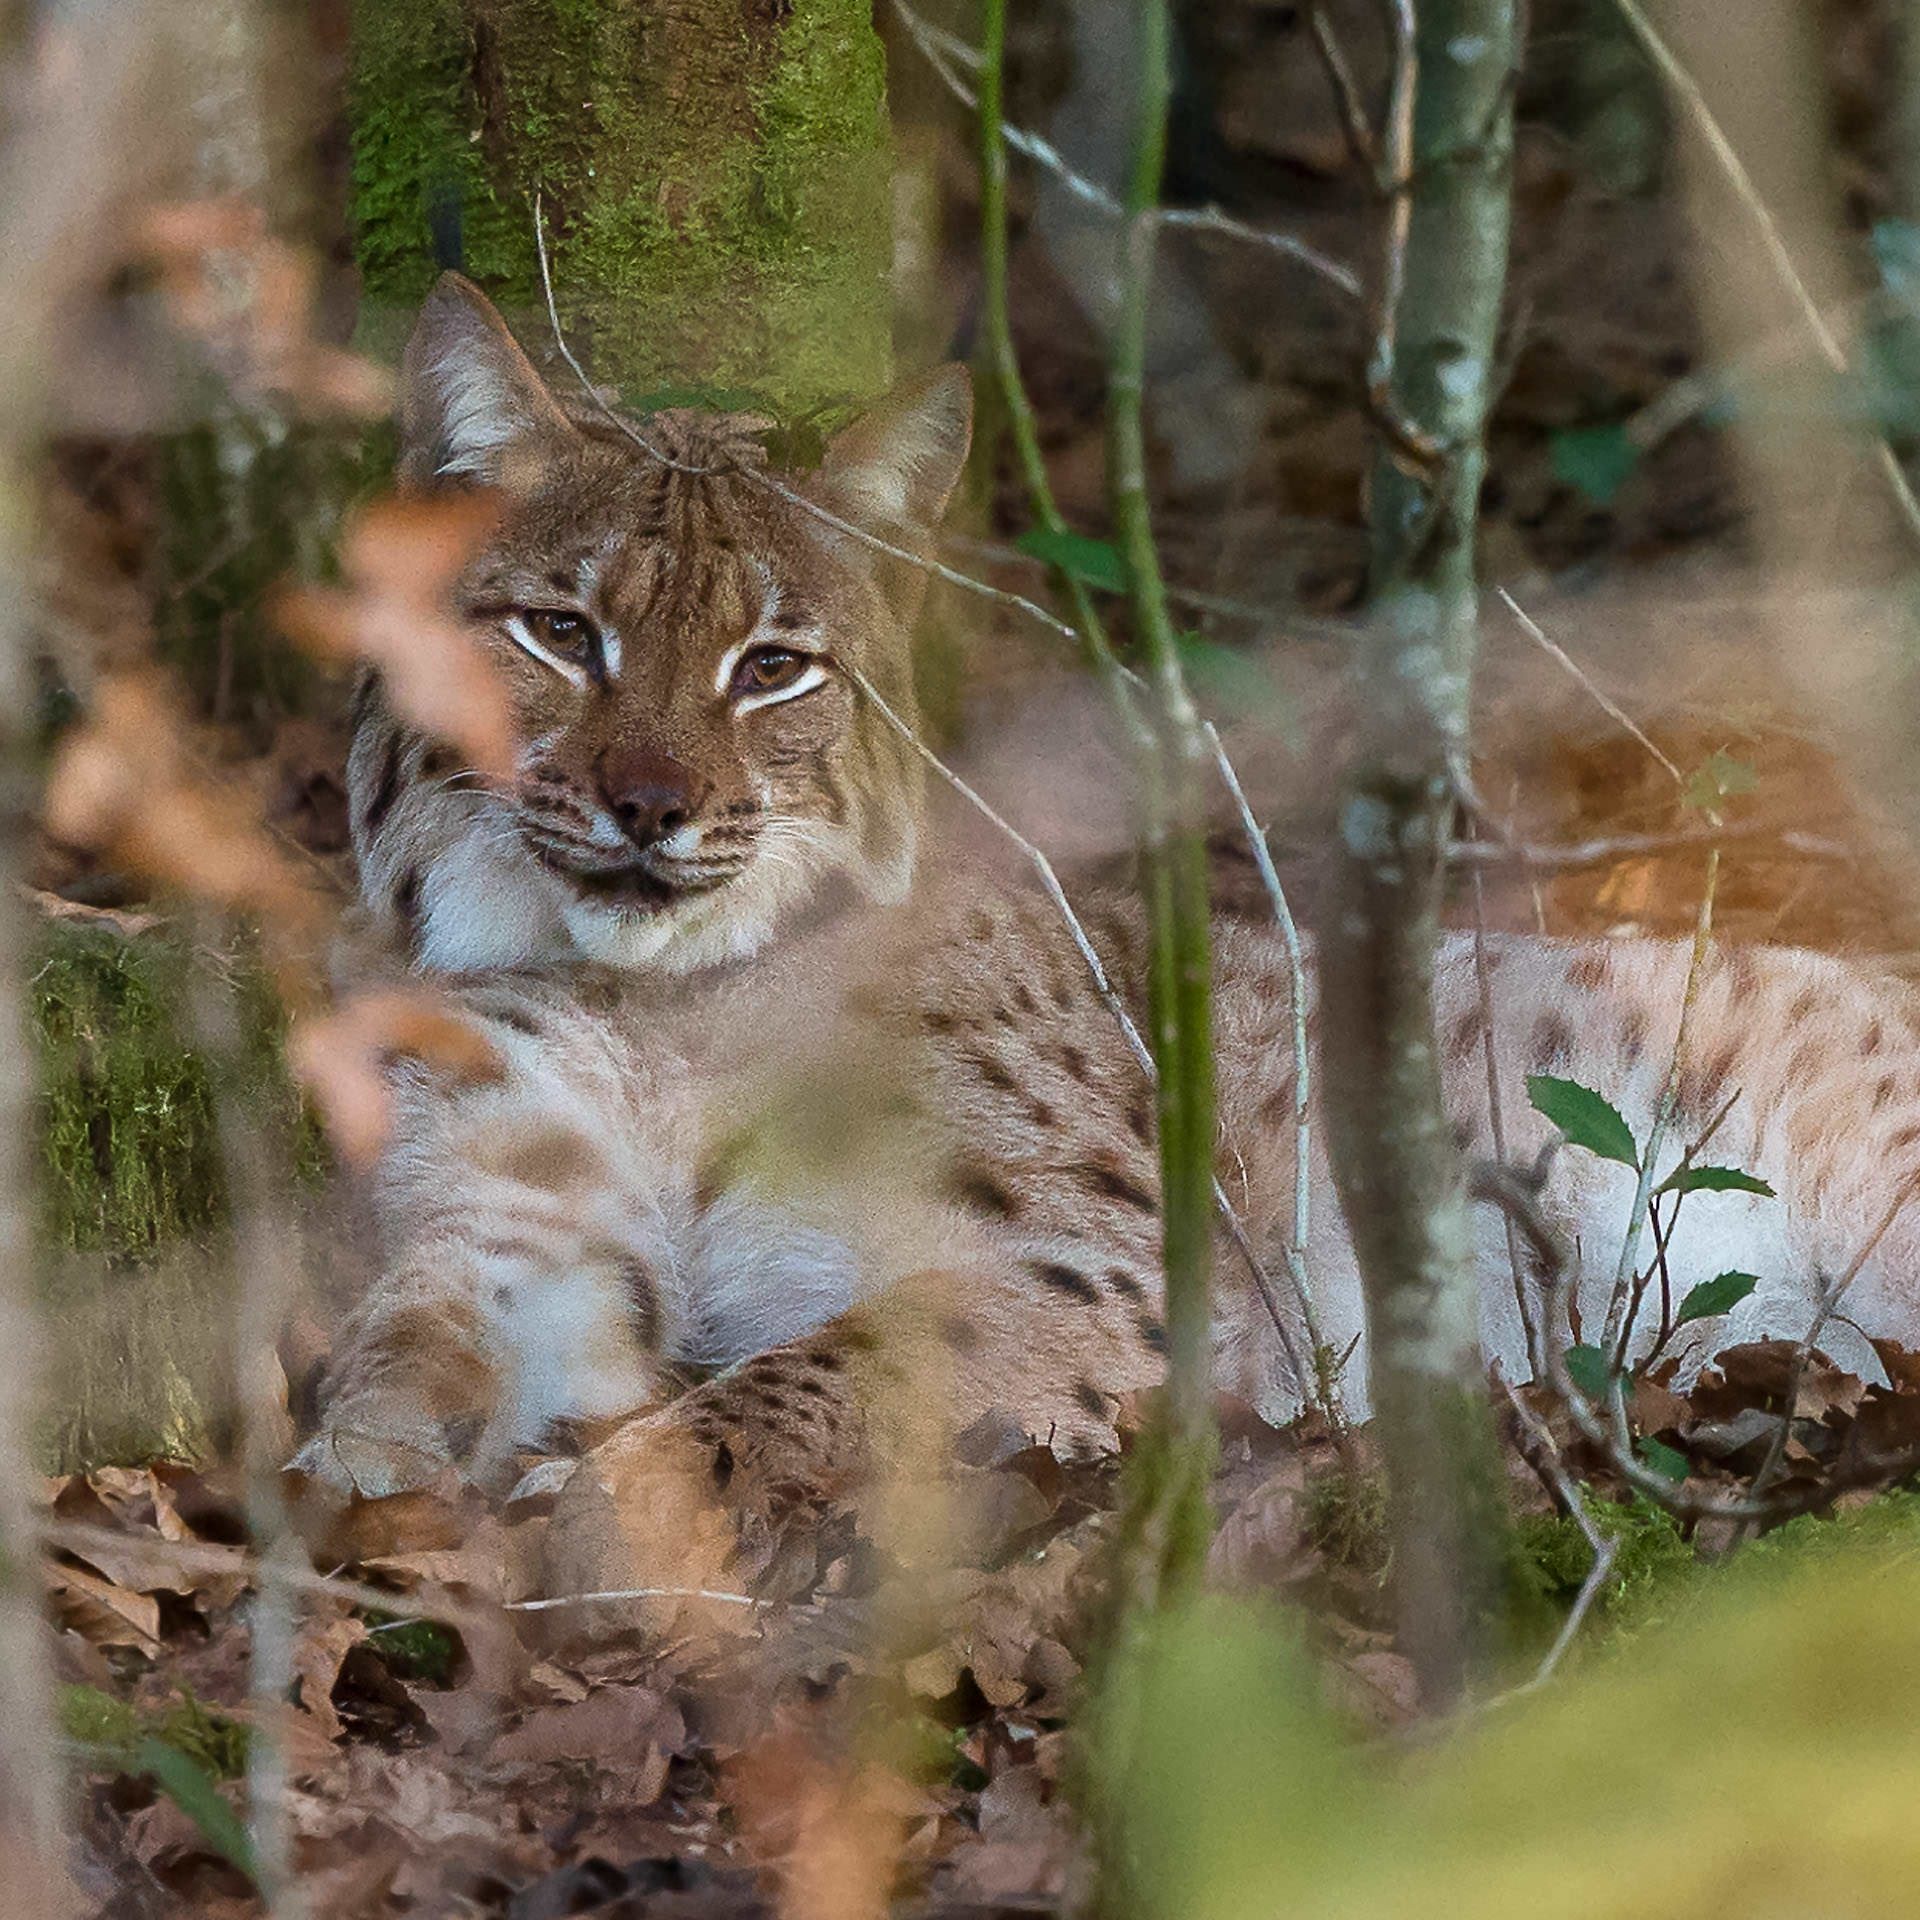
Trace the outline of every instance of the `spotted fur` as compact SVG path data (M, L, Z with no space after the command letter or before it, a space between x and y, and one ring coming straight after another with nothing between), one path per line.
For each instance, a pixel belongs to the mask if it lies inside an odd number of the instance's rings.
M485 919L516 963L572 940L575 966L541 976L501 971L454 989L505 1063L499 1080L453 1086L416 1067L398 1078L394 1138L373 1185L385 1270L346 1332L322 1423L300 1462L333 1486L382 1494L449 1466L491 1479L572 1422L628 1417L567 1482L553 1525L554 1579L596 1588L717 1576L741 1519L825 1500L928 1438L980 1460L1039 1439L1071 1452L1111 1447L1118 1398L1159 1378L1165 1347L1152 1101L1139 1067L1052 905L945 856L927 861L911 899L893 905L914 841L909 775L860 739L851 700L822 704L797 735L810 694L754 714L763 777L794 779L775 808L840 848L780 879L777 911L753 905L756 854L655 937L628 936L545 907L536 798L509 834L435 791L426 747L371 708L355 747L356 824L369 891L413 904L424 962L493 958L467 921ZM1803 1333L1822 1279L1845 1271L1920 1170L1920 1033L1906 989L1866 969L1798 950L1735 947L1714 953L1696 994L1667 1163L1718 1117L1709 1158L1763 1175L1778 1195L1695 1194L1667 1251L1671 1297L1731 1268L1761 1281L1730 1317L1684 1329L1677 1350L1692 1371L1723 1341ZM582 442L515 509L510 549L478 563L471 592L498 599L545 529L572 565L585 527L630 687L583 690L529 661L527 685L607 748L663 737L719 792L748 758L716 695L716 653L797 606L906 706L905 630L880 614L866 559L787 519L777 498L728 488L570 419ZM1436 1029L1450 1122L1470 1157L1492 1153L1486 1049L1492 1047L1509 1158L1531 1161L1552 1131L1525 1101L1527 1073L1561 1073L1606 1093L1644 1140L1674 1054L1689 951L1669 941L1490 940L1483 1002L1470 941L1453 936L1438 956ZM1271 926L1223 915L1215 931L1220 1177L1268 1281L1264 1289L1224 1235L1216 1252L1216 1379L1276 1420L1299 1411L1307 1329L1283 1279L1294 1205L1293 971ZM1364 1417L1369 1391L1358 1273L1315 1126L1306 1268L1349 1412ZM1630 1170L1572 1150L1559 1155L1543 1201L1579 1254L1576 1312L1596 1329L1633 1194ZM1902 1212L1871 1253L1826 1341L1847 1365L1873 1371L1867 1336L1920 1329L1920 1220ZM1500 1221L1479 1219L1483 1349L1519 1378L1528 1359ZM1079 903L1115 982L1143 1018L1145 942L1134 903L1118 896ZM657 443L699 465L733 428L686 419ZM852 453L870 474L889 469L872 433ZM834 626L830 606L864 611L858 631ZM830 901L826 875L869 880ZM718 1374L670 1399L688 1369ZM470 393L445 431L471 429Z

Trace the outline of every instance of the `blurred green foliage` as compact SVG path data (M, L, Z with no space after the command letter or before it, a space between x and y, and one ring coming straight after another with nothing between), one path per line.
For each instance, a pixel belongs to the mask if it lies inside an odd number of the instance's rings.
M1413 1749L1359 1743L1324 1706L1299 1628L1219 1601L1201 1604L1137 1635L1112 1667L1087 1722L1089 1765L1129 1768L1104 1784L1127 1808L1127 1911L1143 1920L1266 1920L1283 1911L1328 1920L1470 1914L1490 1920L1609 1920L1686 1914L1873 1915L1906 1912L1920 1859L1920 1717L1920 1495L1895 1494L1836 1520L1796 1520L1717 1567L1695 1562L1663 1516L1627 1508L1604 1513L1628 1532L1610 1603L1617 1625L1606 1644L1541 1690L1499 1698ZM1569 1540L1556 1560L1539 1534L1540 1565L1575 1585L1585 1569ZM1101 1737L1116 1718L1154 1733L1134 1748Z
M291 1123L301 1180L317 1182L325 1162L319 1132L304 1116L280 1054L281 1014L268 980L243 952L231 962L164 928L130 939L106 929L55 922L46 928L30 981L32 1026L40 1091L38 1160L48 1361L41 1446L50 1470L163 1456L195 1457L213 1441L227 1396L232 1286L220 1253L226 1206L217 1148L211 1081L182 1024L190 969L232 964L249 1068Z
M388 479L395 451L392 426L286 421L267 411L222 408L205 421L165 437L154 450L158 508L154 620L158 654L179 672L202 711L258 727L338 701L338 686L278 634L268 613L275 588L291 577L330 576L342 518Z

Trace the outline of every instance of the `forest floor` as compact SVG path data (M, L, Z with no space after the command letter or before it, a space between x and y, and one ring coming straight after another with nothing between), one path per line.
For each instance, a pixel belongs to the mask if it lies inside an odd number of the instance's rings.
M1120 1460L1068 1466L1036 1446L996 1469L966 1473L946 1495L968 1518L952 1563L903 1569L843 1511L768 1544L753 1600L685 1600L657 1612L650 1630L571 1645L561 1617L525 1607L545 1518L429 1491L362 1512L349 1589L302 1595L293 1705L274 1722L292 1781L284 1800L306 1899L330 1920L373 1920L410 1912L719 1920L762 1913L851 1911L873 1871L898 1888L901 1912L941 1920L1065 1911L1086 1870L1072 1810L1072 1728L1118 1492ZM73 1475L50 1488L62 1716L84 1783L80 1860L102 1916L242 1919L260 1911L231 1821L259 1708L250 1693L247 1534L231 1470L157 1465ZM1345 1463L1323 1424L1273 1430L1239 1404L1224 1403L1210 1586L1294 1611L1328 1725L1361 1747L1414 1732L1423 1703L1391 1626L1380 1488L1362 1435ZM1881 1348L1891 1385L1868 1385L1817 1359L1795 1379L1794 1342L1732 1348L1687 1396L1643 1378L1630 1398L1636 1428L1696 1496L1740 1493L1785 1427L1784 1473L1771 1488L1785 1522L1766 1544L1806 1555L1869 1516L1909 1560L1920 1547L1920 1513L1909 1495L1874 1495L1885 1461L1920 1451L1920 1355ZM1731 1522L1683 1526L1629 1490L1531 1389L1529 1394L1616 1553L1588 1630L1604 1642L1686 1615L1726 1579ZM1539 1447L1509 1418L1502 1425L1518 1536L1485 1701L1534 1680L1593 1560ZM380 1552L382 1529L405 1530L406 1551ZM199 1771L183 1790L166 1752Z
M756 1603L692 1603L658 1635L571 1653L523 1601L545 1517L428 1492L405 1510L406 1552L363 1536L345 1573L375 1593L315 1590L301 1606L286 1808L313 1912L348 1920L405 1913L712 1916L770 1912L776 1878L848 1872L849 1834L898 1849L902 1910L933 1919L1056 1911L1084 1869L1067 1806L1069 1732L1120 1461L1066 1466L1041 1447L962 1481L973 1523L955 1565L901 1574L845 1514L788 1543ZM1714 914L1721 934L1911 959L1920 936L1873 807L1797 693L1788 653L1756 639L1802 617L1779 581L1755 581L1725 410L1694 313L1689 236L1659 115L1631 88L1590 98L1577 0L1540 5L1523 94L1511 338L1484 508L1482 565L1580 666L1575 679L1497 605L1488 606L1479 784L1537 845L1685 836L1700 820L1678 782L1591 692L1600 688L1687 774L1719 755L1745 768ZM1340 676L1364 579L1370 425L1361 404L1362 315L1270 253L1186 237L1167 250L1182 326L1166 347L1157 526L1225 706L1270 697L1277 723L1241 731L1309 910L1326 783L1316 775L1344 728ZM218 1809L237 1805L249 1731L246 1527L237 1468L200 1457L70 1473L48 1484L63 1715L83 1779L82 1873L103 1917L250 1916L259 1909ZM1422 1705L1388 1619L1379 1495L1361 1437L1348 1461L1320 1422L1281 1433L1227 1405L1211 1571L1222 1588L1298 1602L1324 1701L1362 1739L1398 1736ZM1360 264L1377 227L1295 8L1237 0L1212 10L1175 185ZM1744 1486L1787 1424L1778 1494L1788 1510L1843 1514L1867 1499L1865 1466L1920 1445L1920 1357L1884 1349L1890 1386L1868 1385L1778 1342L1729 1352L1689 1395L1643 1380L1631 1412L1697 1493ZM284 687L203 649L185 656L222 758L290 843L348 886L339 690ZM1089 534L1103 527L1098 336L1040 198L1025 189L1032 226L1015 259L1015 315L1063 508ZM119 1071L118 1028L181 937L165 905L49 846L35 877L55 942L123 943L135 957L92 963L66 1003L58 964L42 977L47 1019L83 1007L77 1056ZM1483 906L1491 926L1624 934L1691 930L1705 855L1686 843L1491 878ZM1822 0L1839 193L1860 246L1901 204L1892 161L1893 9L1874 0ZM1679 1527L1627 1489L1540 1405L1620 1552L1597 1613L1616 1630L1654 1619L1732 1543L1728 1526ZM1522 1535L1498 1690L1533 1674L1587 1574L1587 1543L1508 1420L1506 1461ZM947 205L952 241L932 280L938 351L969 349L971 173L964 130L901 42L893 55ZM981 691L983 722L952 728L959 752L1059 673L1040 642L957 602L937 610L936 637ZM140 1189L152 1252L105 1199L61 1216L57 1236L151 1281L213 1242L206 1206ZM155 478L146 450L71 449L66 469L138 579L151 571ZM982 478L948 557L1007 586L1036 591L1040 572L1007 549L1026 523L1006 464ZM204 1125L204 1088L142 1041L125 1137L154 1143ZM1036 32L1015 78L1014 115L1051 125L1062 52ZM114 1146L80 1116L54 1179L97 1182ZM177 1188L205 1178L205 1142L180 1148ZM105 1391L150 1368L133 1333Z

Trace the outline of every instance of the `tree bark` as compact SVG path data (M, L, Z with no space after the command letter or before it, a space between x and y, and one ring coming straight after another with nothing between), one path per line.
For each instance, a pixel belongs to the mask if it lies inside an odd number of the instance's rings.
M884 389L890 377L891 160L883 53L864 0L358 0L352 101L354 217L373 342L396 341L440 266L460 263L517 322L541 311L531 202L540 195L550 235L555 292L572 344L635 405L686 397L755 400L787 415Z
M1388 1484L1401 1629L1432 1705L1461 1690L1502 1517L1478 1343L1478 1289L1462 1167L1445 1119L1433 1025L1433 961L1457 771L1466 765L1471 672L1477 635L1474 533L1508 246L1512 82L1519 51L1514 0L1422 0L1411 42L1412 124L1402 147L1374 399L1390 422L1372 478L1372 620L1362 688L1370 732L1345 781L1341 815L1341 884L1322 936L1322 986L1327 1104L1337 1183L1361 1266L1370 1330L1373 1393Z

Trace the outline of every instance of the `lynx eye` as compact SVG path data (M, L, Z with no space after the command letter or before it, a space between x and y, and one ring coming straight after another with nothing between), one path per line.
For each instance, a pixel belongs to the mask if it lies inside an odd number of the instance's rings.
M587 663L595 658L599 641L598 628L585 616L572 610L552 608L524 608L517 611L516 618L534 643L560 659Z
M814 664L810 656L794 650L771 646L753 649L738 662L732 678L731 692L735 697L784 690L795 685Z

